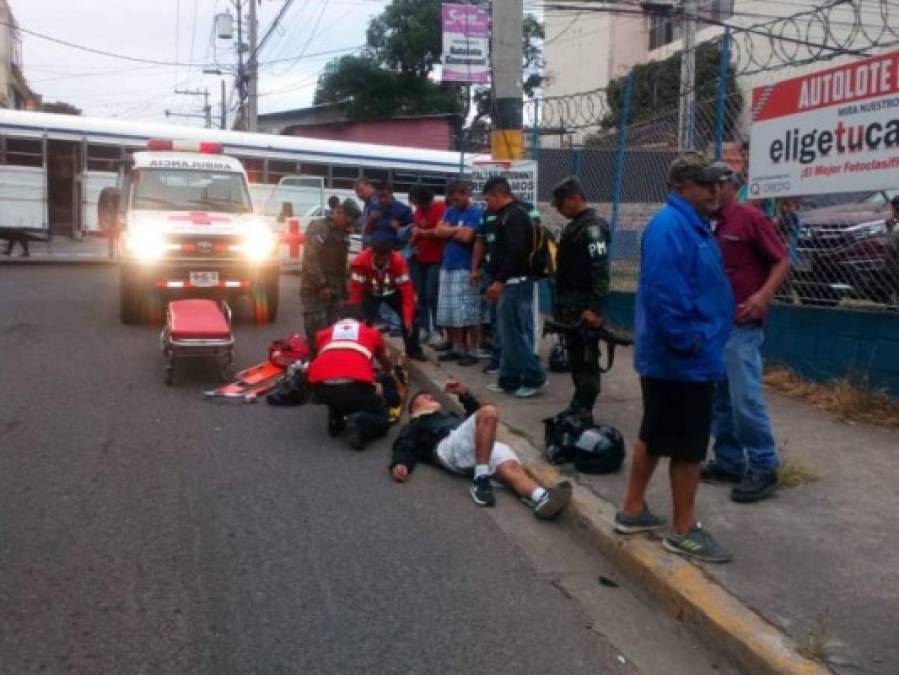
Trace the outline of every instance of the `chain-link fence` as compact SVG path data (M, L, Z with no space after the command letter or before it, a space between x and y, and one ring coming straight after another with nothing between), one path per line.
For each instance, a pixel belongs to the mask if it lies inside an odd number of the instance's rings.
M540 209L547 223L561 228L563 221L548 204L552 186L569 175L579 176L594 207L612 225L613 287L619 290L635 290L639 266L640 240L644 226L666 200L668 165L686 143L711 158L727 161L738 174L746 176L750 124L748 86L760 84L758 65L753 61L752 80L744 82L730 72L735 67L722 41L697 47L697 63L709 62L709 53L700 58L699 50L712 50L722 66L711 75L697 66L696 100L690 120L682 121L676 81L665 105L658 71L639 72L640 65L627 77L605 89L531 102L527 115L530 121L531 155L539 161ZM899 225L894 227L890 199L899 193L899 178L895 190L842 194L837 180L832 195L750 201L768 216L790 255L791 275L776 297L779 302L823 306L848 306L878 311L899 309ZM770 71L767 82L775 82L781 75Z

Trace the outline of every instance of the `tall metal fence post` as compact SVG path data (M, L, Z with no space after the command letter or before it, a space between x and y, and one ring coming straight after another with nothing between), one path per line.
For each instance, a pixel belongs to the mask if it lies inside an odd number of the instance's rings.
M610 233L614 249L614 241L619 215L619 209L622 189L627 142L627 135L633 88L633 71L627 76L621 119L619 123L619 138L614 170L612 207L611 214Z
M539 122L539 100L535 93L533 101L533 107L534 105L532 124L531 149L531 155L533 160L539 160L540 145Z
M729 76L731 33L731 29L728 25L725 30L722 41L720 59L720 68L717 98L715 136L715 161L721 161L723 156L723 147L725 131L726 111L726 95Z

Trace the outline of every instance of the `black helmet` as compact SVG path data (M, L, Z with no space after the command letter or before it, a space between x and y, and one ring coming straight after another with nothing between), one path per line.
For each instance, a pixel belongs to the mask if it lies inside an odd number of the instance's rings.
M569 354L566 346L562 342L557 342L552 348L548 362L549 370L552 372L561 373L570 372L570 367Z
M595 474L612 473L618 471L622 464L625 456L625 450L623 438L620 432L613 427L600 424L588 428L582 432L575 443L573 451L573 460L576 469L584 473Z

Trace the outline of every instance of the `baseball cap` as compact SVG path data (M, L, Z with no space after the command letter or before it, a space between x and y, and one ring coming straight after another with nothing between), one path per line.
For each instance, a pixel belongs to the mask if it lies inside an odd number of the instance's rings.
M550 204L555 207L559 205L568 197L572 195L583 195L584 193L582 186L578 178L574 176L569 176L552 188Z
M712 166L703 154L696 152L688 152L679 156L672 161L669 167L668 182L673 185L682 183L688 181L692 181L698 183L711 183L716 180L711 173Z
M712 182L738 182L738 177L729 164L722 161L718 161L711 164L709 172Z

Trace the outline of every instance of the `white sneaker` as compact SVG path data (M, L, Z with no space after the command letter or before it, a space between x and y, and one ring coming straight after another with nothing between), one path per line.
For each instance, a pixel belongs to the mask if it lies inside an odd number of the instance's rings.
M438 332L433 332L429 337L427 342L430 346L435 347L442 346L445 342L444 337Z
M497 383L492 383L487 385L487 390L494 393L512 394L517 393L506 389L502 387Z
M541 389L545 386L545 382L538 387L530 387L522 386L515 390L514 394L517 398L524 399L531 398L537 395Z

